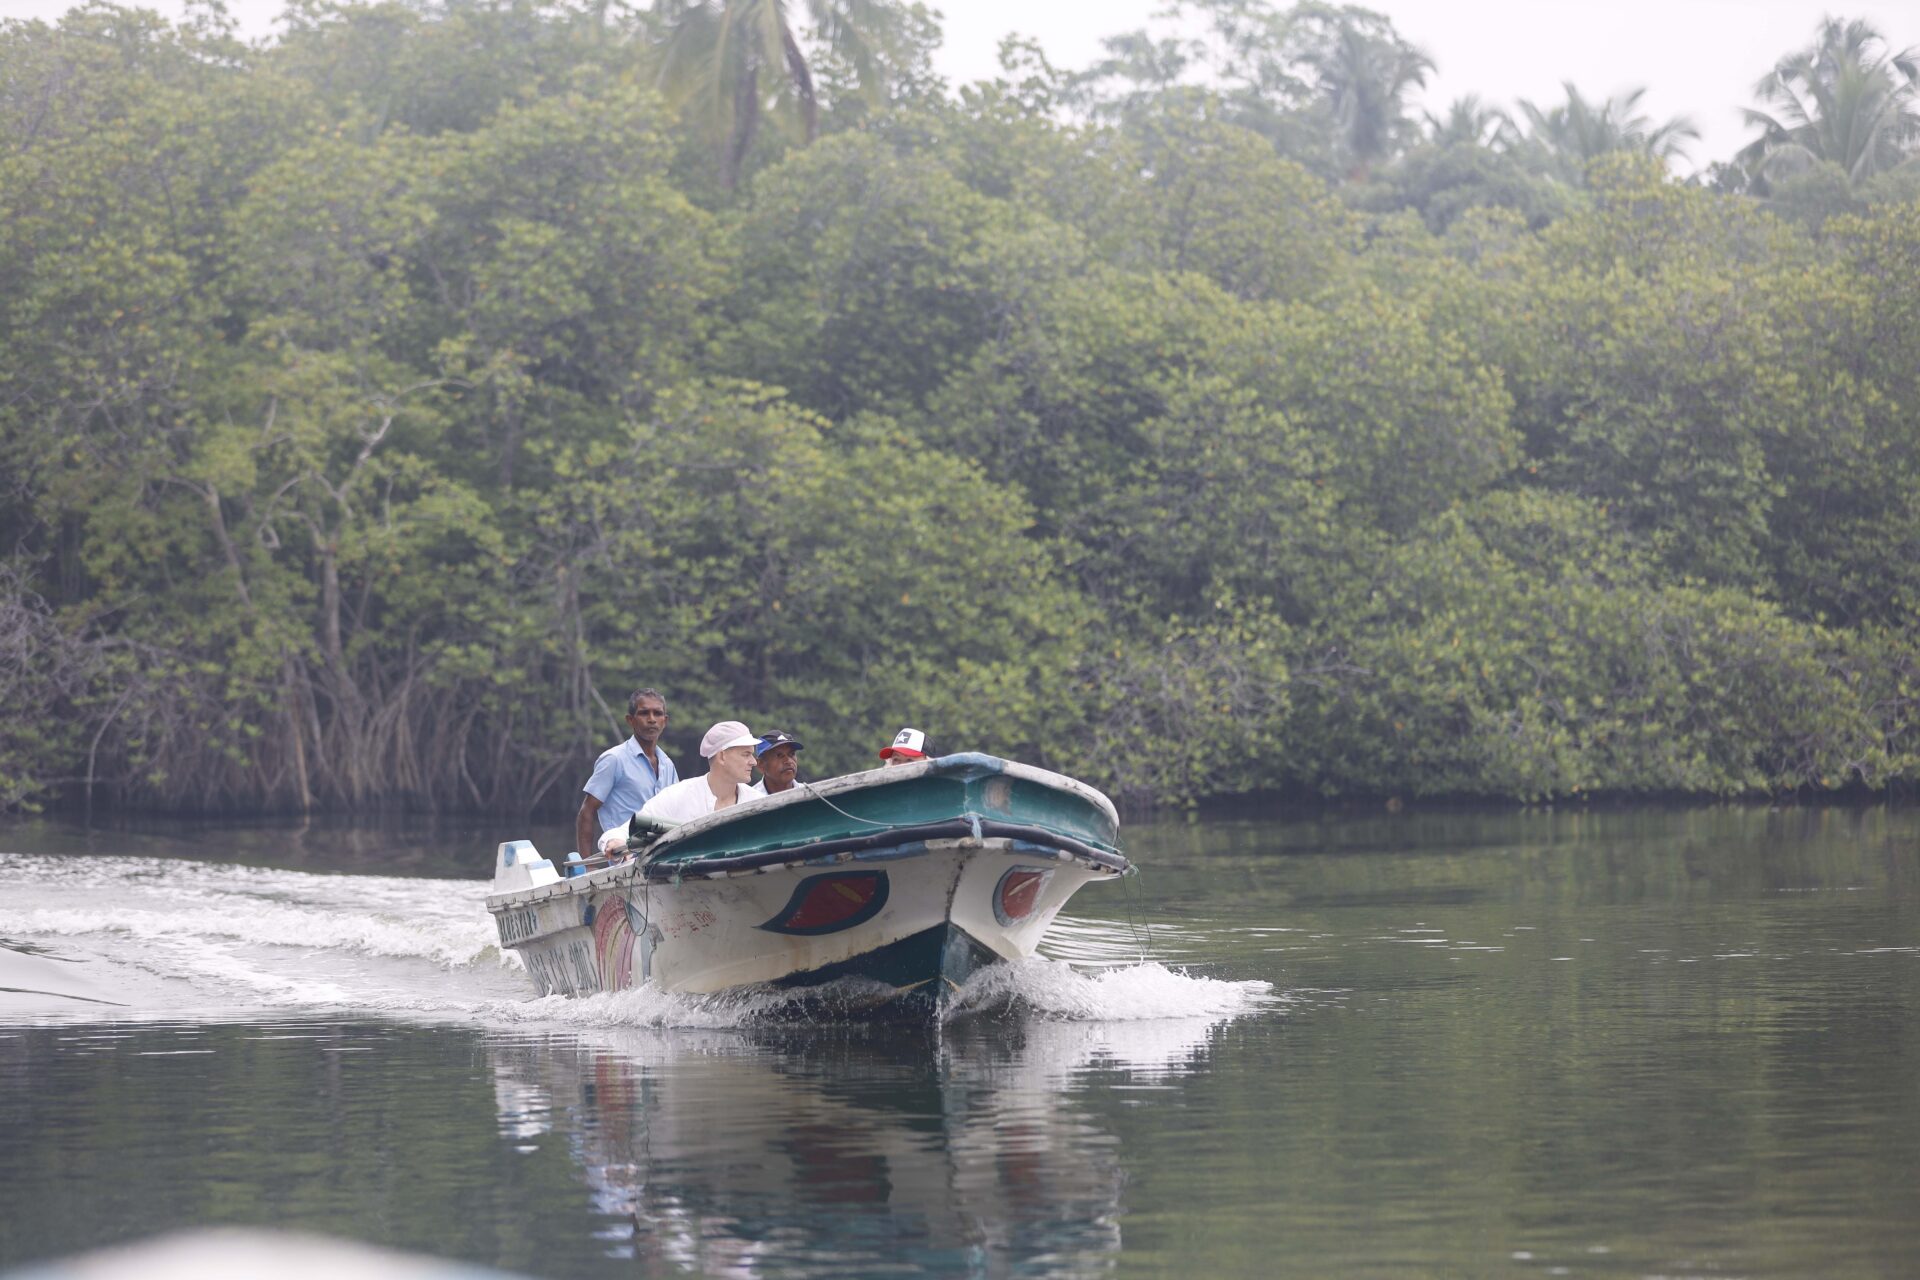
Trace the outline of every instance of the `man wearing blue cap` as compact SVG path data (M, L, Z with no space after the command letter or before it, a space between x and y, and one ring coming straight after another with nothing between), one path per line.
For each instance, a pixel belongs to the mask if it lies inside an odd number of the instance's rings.
M797 753L804 745L790 734L776 731L760 735L755 748L755 765L763 777L749 790L762 795L778 794L795 788L797 775Z

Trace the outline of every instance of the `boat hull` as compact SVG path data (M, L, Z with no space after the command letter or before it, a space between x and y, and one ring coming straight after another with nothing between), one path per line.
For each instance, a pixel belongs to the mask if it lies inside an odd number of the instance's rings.
M1001 839L929 849L880 861L837 861L736 872L715 878L650 881L639 869L502 913L501 931L519 951L541 994L585 995L624 990L650 983L663 990L702 994L761 983L792 987L856 980L874 984L885 998L931 987L921 995L944 999L982 967L1031 955L1059 910L1081 885L1119 873L1051 855L1038 847ZM814 902L831 894L853 909L831 919Z

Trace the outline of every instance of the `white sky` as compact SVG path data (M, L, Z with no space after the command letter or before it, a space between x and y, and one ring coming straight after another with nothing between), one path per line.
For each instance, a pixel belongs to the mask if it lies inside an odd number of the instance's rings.
M1644 111L1658 119L1689 114L1703 135L1690 151L1696 165L1728 157L1749 138L1737 110L1751 104L1750 87L1782 54L1807 45L1825 12L1866 18L1899 48L1920 44L1920 2L1905 0L1597 0L1369 0L1366 6L1388 14L1403 37L1423 48L1438 65L1420 104L1438 113L1454 98L1471 92L1508 109L1520 97L1546 105L1561 98L1560 82L1571 79L1590 99L1645 85ZM1101 37L1145 25L1165 0L944 0L946 41L937 65L954 83L995 75L997 43L1011 31L1036 38L1058 66L1078 68L1099 56ZM283 0L227 0L248 36L268 35ZM0 0L0 17L56 19L69 5L68 0ZM177 17L187 0L144 0L146 6Z

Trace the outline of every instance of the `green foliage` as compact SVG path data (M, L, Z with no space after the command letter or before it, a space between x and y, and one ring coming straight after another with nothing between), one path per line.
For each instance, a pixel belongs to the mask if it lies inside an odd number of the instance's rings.
M1232 295L1246 299L1286 299L1312 296L1335 282L1354 245L1355 231L1325 185L1294 162L1278 157L1258 135L1233 125L1168 111L1142 118L1134 128L1136 154L1128 157L1144 177L1145 189L1134 196L1137 265L1205 275Z
M1388 557L1366 597L1350 599L1317 638L1334 661L1303 697L1296 771L1302 781L1335 792L1366 791L1388 776L1414 794L1505 794L1540 799L1605 791L1727 793L1880 780L1890 761L1833 651L1834 636L1738 592L1658 585L1646 559L1620 541L1599 509L1575 498L1501 493L1447 515Z
M1552 227L1537 293L1540 362L1515 378L1515 390L1534 474L1546 485L1601 501L1627 527L1644 536L1675 572L1748 587L1758 583L1771 505L1782 490L1768 463L1769 439L1809 412L1806 386L1789 356L1774 305L1758 277L1744 268L1738 218L1723 222L1713 196L1657 184L1645 169L1601 178L1595 207ZM1675 241L1695 250L1678 258L1660 250Z
M1364 180L1372 167L1392 157L1418 135L1407 98L1435 68L1430 58L1400 36L1387 16L1356 5L1334 5L1305 0L1282 9L1264 0L1190 0L1154 15L1166 33L1144 28L1104 40L1107 56L1083 73L1065 78L1061 94L1096 118L1116 120L1129 127L1164 115L1216 116L1263 137L1279 153L1325 177Z
M1837 215L1864 212L1865 202L1857 196L1844 171L1831 162L1818 162L1768 183L1767 208L1778 216L1799 223L1815 232L1820 231L1827 219Z
M787 0L660 0L640 29L658 34L658 79L678 103L686 104L690 121L710 138L717 151L721 185L732 189L741 174L768 108L795 115L805 141L812 142L819 131L821 89L802 36L801 18L810 22L810 34L834 63L828 75L843 100L878 97L917 71L931 18L918 8L902 10L875 0L809 0L803 5Z
M1760 136L1737 157L1763 187L1790 179L1814 165L1825 169L1843 187L1865 181L1908 163L1920 138L1920 49L1893 50L1880 32L1866 21L1828 17L1821 21L1813 45L1782 58L1756 85L1754 92L1778 113L1746 109L1747 124L1761 129Z
M1371 186L1356 189L1350 197L1361 207L1378 213L1413 208L1435 233L1444 232L1470 210L1495 208L1512 210L1537 230L1564 213L1570 202L1565 188L1531 174L1517 158L1477 143L1453 143L1445 146L1429 145L1410 152Z
M1881 773L1873 781L1911 780L1920 766L1920 643L1911 627L1868 626L1841 639L1841 669L1849 685L1849 694L1863 708L1876 737L1875 743L1881 763Z
M935 724L944 742L1032 757L1052 749L1074 632L1085 624L1087 607L1056 581L1053 547L1026 537L1031 521L1023 505L961 460L918 447L885 419L868 419L836 429L763 388L739 385L678 390L621 435L554 461L555 472L575 478L540 516L542 536L576 616L569 628L599 639L590 652L595 669L621 671L643 661L648 681L669 690L679 729L695 739L710 721L732 717L787 726L807 739L810 770L864 768L898 721Z
M282 11L285 33L275 46L272 64L280 73L312 86L337 119L351 120L359 131L395 129L418 135L473 132L485 127L502 108L519 99L562 91L570 74L583 64L617 65L617 57L586 5L574 10L540 0L453 0L430 11L403 0L355 3L350 0L289 0Z
M1074 744L1071 756L1049 755L1047 762L1105 787L1123 799L1138 802L1183 800L1255 789L1271 783L1270 764L1286 746L1284 730L1290 708L1287 628L1264 605L1242 605L1223 593L1206 612L1191 620L1176 616L1155 627L1101 628L1085 635L1070 691L1086 727L1067 740Z
M894 728L1055 766L1143 802L1262 788L1543 798L1607 791L1737 794L1920 781L1920 303L1920 218L1907 163L1865 178L1675 185L1658 159L1674 137L1618 102L1568 101L1554 177L1530 174L1486 112L1462 111L1452 144L1413 149L1398 94L1426 64L1376 14L1219 0L1203 40L1124 37L1099 73L1075 77L1011 47L1006 77L949 96L930 71L931 11L882 4L808 6L838 33L771 22L797 6L682 6L753 13L800 42L826 135L810 147L726 120L736 188L712 165L710 119L656 96L663 14L564 4L338 5L309 0L276 44L241 46L215 18L180 27L104 4L0 37L0 719L0 806L63 797L189 809L565 808L635 685L666 689L682 756L710 720L736 717L803 736L813 773L863 767Z
M31 567L16 560L0 561L0 809L36 808L36 797L48 787L43 771L49 762L82 758L86 749L84 726L78 707L101 655L63 630L46 600L33 590Z
M1006 233L1007 212L965 188L929 156L897 154L871 135L845 134L829 138L755 179L750 205L735 223L741 279L752 284L739 291L722 360L740 374L785 387L801 402L835 416L871 409L896 410L919 402L945 381L956 363L986 336L989 313L980 282Z
M1698 128L1683 116L1657 124L1637 109L1646 89L1640 87L1598 102L1590 101L1571 82L1563 84L1565 102L1544 108L1524 99L1519 103L1526 127L1516 140L1513 152L1536 173L1574 188L1588 183L1593 166L1604 159L1625 155L1643 157L1659 162L1684 154L1686 141L1699 138Z
M1769 283L1771 311L1794 321L1789 331L1807 390L1806 413L1770 443L1769 450L1784 491L1774 505L1773 574L1783 598L1848 625L1871 621L1911 628L1920 617L1920 414L1920 308L1911 289L1898 284L1920 270L1920 203L1876 209L1863 217L1834 219L1826 229L1833 256L1818 269L1781 274Z

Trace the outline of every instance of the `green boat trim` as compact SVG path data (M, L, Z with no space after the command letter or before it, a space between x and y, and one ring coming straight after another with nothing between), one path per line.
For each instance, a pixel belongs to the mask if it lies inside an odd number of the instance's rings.
M648 859L644 864L648 879L658 881L693 876L752 871L776 865L823 865L851 860L865 862L915 856L940 848L1005 840L1011 852L1041 855L1051 860L1070 855L1096 868L1125 873L1131 868L1124 855L1031 825L1002 823L971 816L938 822L729 855L705 855L695 859Z
M1112 868L1127 866L1118 843L1118 816L1111 801L1098 790L1063 775L979 753L961 753L909 765L878 769L815 783L802 783L791 791L729 807L679 825L655 841L644 856L650 874L699 874L715 862L744 868L768 860L837 856L840 852L948 838L1000 836L1058 848Z

